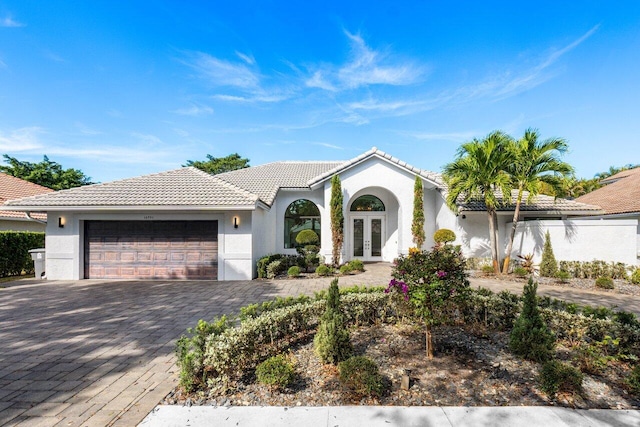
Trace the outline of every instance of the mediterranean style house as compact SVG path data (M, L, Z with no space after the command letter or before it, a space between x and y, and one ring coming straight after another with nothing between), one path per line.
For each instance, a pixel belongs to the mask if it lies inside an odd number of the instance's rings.
M211 176L195 168L187 167L160 173L55 192L7 202L4 209L47 213L49 218L46 233L46 273L48 279L119 278L153 279L162 278L223 280L249 280L256 276L256 260L265 255L275 253L294 253L295 235L303 229L314 229L321 238L321 255L331 263L332 246L329 209L332 176L338 175L341 181L344 203L344 243L341 256L343 262L355 259L390 262L413 246L411 231L415 177L421 178L424 189L424 200L426 247L433 245L431 237L438 228L451 228L467 256L489 257L487 218L482 203L462 204L455 213L445 204L446 188L439 174L418 169L375 148L350 160L330 162L287 161L271 163ZM522 219L564 223L574 217L603 213L599 207L540 195L534 203L523 207ZM498 213L500 235L505 236L513 212L509 205ZM528 240L525 235L517 243L516 251L528 250Z

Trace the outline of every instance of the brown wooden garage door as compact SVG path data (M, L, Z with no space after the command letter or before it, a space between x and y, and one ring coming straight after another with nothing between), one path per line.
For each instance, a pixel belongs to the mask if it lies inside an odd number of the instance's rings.
M204 279L217 280L218 232L217 221L85 221L85 278L161 279Z

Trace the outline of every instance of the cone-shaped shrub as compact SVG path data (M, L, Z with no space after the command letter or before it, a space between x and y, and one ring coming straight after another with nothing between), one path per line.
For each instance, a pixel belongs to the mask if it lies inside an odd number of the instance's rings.
M555 277L558 268L551 244L550 235L548 229L545 235L545 241L543 249L542 258L540 266L540 275L543 277Z
M331 283L328 293L325 313L323 315L317 332L314 339L314 346L317 354L324 363L329 363L336 364L349 358L352 353L352 348L349 333L344 324L343 317L340 310L340 296L338 286L338 280L334 279Z
M537 284L530 278L528 282L524 287L523 296L523 306L522 311L515 323L510 335L510 341L509 346L513 353L527 359L539 362L544 362L553 358L555 346L555 337L542 318L539 311L536 295L537 288Z

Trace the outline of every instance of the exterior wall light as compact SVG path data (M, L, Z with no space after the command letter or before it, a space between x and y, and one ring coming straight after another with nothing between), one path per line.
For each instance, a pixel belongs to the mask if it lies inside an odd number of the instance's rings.
M64 228L65 223L65 219L63 217L59 217L58 220L58 227L60 228Z
M239 225L239 218L236 216L234 216L233 219L233 225L235 229L237 229Z

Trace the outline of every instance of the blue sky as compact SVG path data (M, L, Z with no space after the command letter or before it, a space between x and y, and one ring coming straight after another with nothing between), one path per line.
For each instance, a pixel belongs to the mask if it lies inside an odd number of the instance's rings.
M460 143L499 129L519 138L527 127L538 128L543 137L566 137L571 151L566 157L580 176L589 177L610 167L640 162L640 1L521 2L461 1L387 2L291 2L65 1L0 0L0 151L22 160L40 161L45 154L65 167L79 168L96 181L106 181L176 168L188 160L202 160L208 154L219 157L238 152L256 165L277 160L347 160L375 146L415 166L436 171L452 160Z

